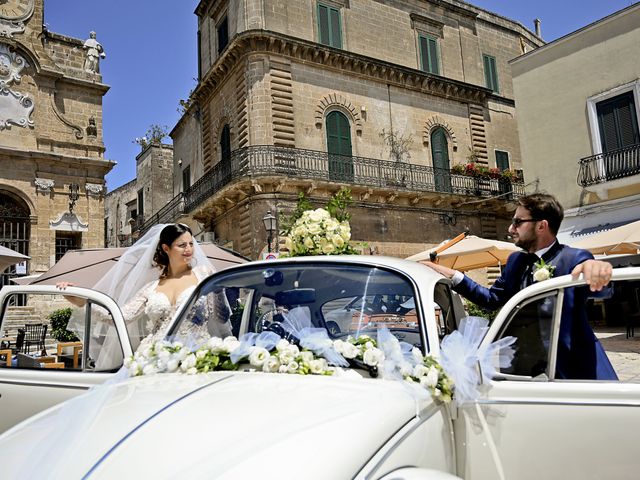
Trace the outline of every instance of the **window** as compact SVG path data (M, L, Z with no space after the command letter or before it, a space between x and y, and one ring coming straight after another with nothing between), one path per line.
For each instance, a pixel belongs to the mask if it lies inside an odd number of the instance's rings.
M439 74L438 47L436 38L429 36L420 35L419 38L421 69L426 72L434 74Z
M498 169L502 171L507 170L510 168L509 163L509 156L508 152L505 151L495 150L495 154L496 166Z
M490 89L496 93L499 93L498 77L495 57L487 55L483 55L483 59L485 79L485 83L486 87Z
M137 195L137 204L138 208L137 210L137 214L143 218L144 218L144 188L142 188L138 190Z
M596 108L600 138L602 147L602 153L606 153L640 143L640 142L633 91L629 91L625 93L597 103Z
M319 42L322 44L337 48L342 48L340 17L340 11L336 8L321 4L318 4L318 20Z
M190 165L187 165L184 169L182 173L182 192L186 192L190 186Z
M218 52L219 54L225 49L229 42L228 21L227 16L224 16L222 20L218 24L216 28L217 29L218 47Z
M70 232L56 231L55 246L55 258L57 262L62 258L67 251L81 248L81 233L75 232Z

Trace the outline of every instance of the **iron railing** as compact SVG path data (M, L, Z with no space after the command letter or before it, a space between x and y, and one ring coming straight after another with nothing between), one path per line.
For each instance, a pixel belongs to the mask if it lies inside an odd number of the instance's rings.
M525 194L523 182L504 179L487 179L453 174L447 169L363 157L335 155L320 151L278 146L250 146L233 151L230 156L214 166L184 192L179 194L166 206L144 222L142 233L155 224L174 220L181 213L190 212L231 182L252 177L279 176L290 178L315 179L361 186L420 192L436 192L483 197L500 197L508 200Z
M640 144L584 158L580 160L580 166L577 180L579 185L584 187L640 174Z

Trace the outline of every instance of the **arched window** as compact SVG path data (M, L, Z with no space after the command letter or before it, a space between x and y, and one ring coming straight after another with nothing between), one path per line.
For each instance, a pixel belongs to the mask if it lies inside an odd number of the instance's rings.
M352 156L351 133L350 125L346 116L342 113L338 111L331 111L326 118L327 146L329 165L329 179L337 181L353 181L354 173Z
M8 192L0 192L0 245L9 248L25 255L29 255L30 221L30 210L26 203L16 196ZM0 287L4 285L9 285L11 278L15 277L20 273L28 273L22 269L22 265L12 265L3 272L0 272Z
M441 127L437 127L431 134L431 148L434 171L434 178L436 191L448 192L451 191L450 165L448 151L448 142L445 129Z

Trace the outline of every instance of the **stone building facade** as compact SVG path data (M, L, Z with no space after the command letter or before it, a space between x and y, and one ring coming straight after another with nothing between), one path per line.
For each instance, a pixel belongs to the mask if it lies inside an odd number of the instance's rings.
M143 148L136 158L136 178L112 191L106 195L105 206L105 227L106 247L128 246L137 238L141 225L146 221L154 221L154 215L161 211L173 197L173 145L159 143L150 143Z
M110 88L103 82L96 63L87 64L87 54L92 47L97 51L97 43L87 46L86 42L51 32L43 28L43 0L7 0L0 5L0 165L0 244L29 255L31 259L26 267L16 267L19 274L45 272L69 248L104 246L104 206L105 176L115 163L105 159L102 132L102 98ZM2 283L6 284L17 270L13 267L3 275Z
M174 158L174 204L186 219L198 220L204 231L213 232L217 240L255 259L267 242L261 218L269 211L278 216L292 210L300 191L320 206L343 185L351 189L354 199L352 223L353 239L367 242L371 252L405 257L466 229L481 236L504 238L514 196L525 192L523 182L465 176L450 168L472 162L501 170L522 169L509 60L544 43L522 25L458 0L401 1L385 2L374 0L303 0L298 2L202 0L196 9L199 25L199 81L184 116L171 133L179 158ZM187 167L191 179L186 190L182 178Z

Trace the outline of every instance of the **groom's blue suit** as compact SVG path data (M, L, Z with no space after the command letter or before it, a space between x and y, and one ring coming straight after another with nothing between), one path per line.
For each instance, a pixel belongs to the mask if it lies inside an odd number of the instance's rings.
M556 373L556 378L579 379L618 380L615 372L600 343L596 338L587 320L585 305L589 292L587 287L565 289L559 340ZM473 302L483 307L494 310L502 306L521 289L527 275L531 275L529 267L530 255L524 252L518 252L511 254L502 274L490 289L477 284L467 276L453 289ZM585 250L575 249L556 242L542 257L545 263L555 266L554 276L569 274L575 266L593 257L591 253Z

